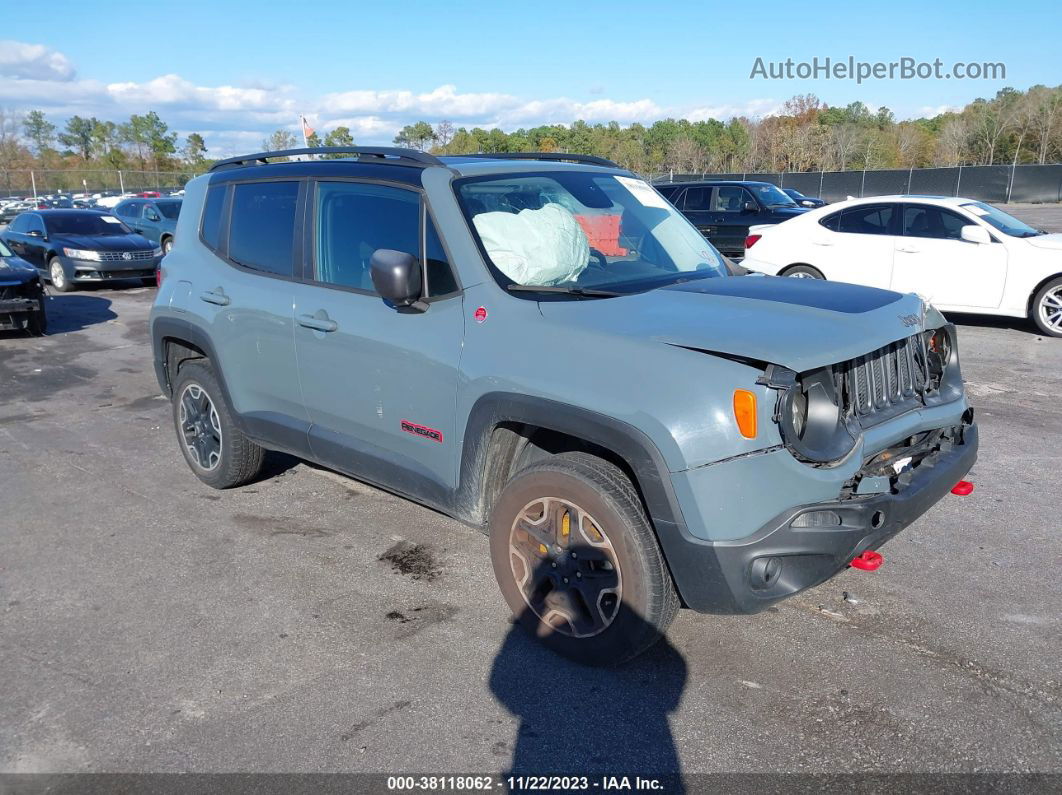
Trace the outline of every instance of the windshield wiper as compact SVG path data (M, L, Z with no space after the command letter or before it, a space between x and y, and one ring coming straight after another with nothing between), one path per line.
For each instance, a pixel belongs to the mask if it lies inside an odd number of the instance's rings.
M625 295L625 293L588 288L576 287L510 284L505 288L511 292L533 292L567 294L579 297L604 298Z

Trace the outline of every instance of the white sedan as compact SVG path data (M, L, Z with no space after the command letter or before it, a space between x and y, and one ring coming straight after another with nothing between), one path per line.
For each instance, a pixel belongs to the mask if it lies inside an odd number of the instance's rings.
M990 205L971 199L904 195L854 199L816 209L775 226L753 227L746 241L745 269L776 275L836 280L906 292L919 293L940 310L1030 318L1045 335L1062 337L1062 234L1046 234Z

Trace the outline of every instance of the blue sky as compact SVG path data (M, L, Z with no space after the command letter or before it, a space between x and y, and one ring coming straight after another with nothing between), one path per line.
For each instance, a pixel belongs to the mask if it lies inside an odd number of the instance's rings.
M769 114L794 94L812 92L834 106L860 100L873 107L886 104L901 118L931 114L1003 88L1062 83L1060 4L1035 0L1002 8L998 2L930 3L691 2L471 3L329 3L285 4L188 0L176 4L136 3L129 14L110 3L58 1L46 4L6 3L0 46L0 106L22 110L39 107L58 121L74 113L116 119L154 109L179 132L200 131L215 156L255 148L273 128L295 128L301 112L321 131L346 123L360 143L388 143L398 127L421 118L434 122L447 118L459 125L498 125L505 129L571 120L647 122L666 116L697 118ZM848 59L863 61L942 60L947 71L954 62L1004 62L1007 79L897 80L749 79L754 61Z

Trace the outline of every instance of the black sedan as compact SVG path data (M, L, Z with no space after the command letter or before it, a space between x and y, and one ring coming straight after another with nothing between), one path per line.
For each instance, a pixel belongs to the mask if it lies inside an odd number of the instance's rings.
M46 330L46 315L44 289L37 271L27 263L14 255L10 249L0 242L0 329L19 329L28 331L35 335L43 335Z
M156 269L163 254L158 245L136 233L115 216L96 210L62 210L54 209L25 212L16 217L0 237L15 254L26 261L49 280L57 291L68 292L79 284L124 279L140 279L147 283L154 283Z
M782 191L795 201L799 205L810 209L824 206L828 203L821 198L813 197L809 197L803 194L799 190L788 188L783 188Z

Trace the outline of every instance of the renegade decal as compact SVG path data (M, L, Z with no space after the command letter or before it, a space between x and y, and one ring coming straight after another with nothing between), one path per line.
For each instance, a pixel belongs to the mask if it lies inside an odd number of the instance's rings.
M404 420L402 420L400 424L402 430L408 433L440 443L443 443L443 435L441 431Z

